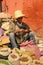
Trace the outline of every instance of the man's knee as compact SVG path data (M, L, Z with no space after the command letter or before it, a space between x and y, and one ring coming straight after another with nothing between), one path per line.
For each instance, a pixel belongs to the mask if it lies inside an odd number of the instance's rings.
M34 33L32 32L29 33L30 36L34 36Z
M16 36L15 35L14 33L9 33L9 37L11 38Z
M9 36L14 36L14 33L9 33Z

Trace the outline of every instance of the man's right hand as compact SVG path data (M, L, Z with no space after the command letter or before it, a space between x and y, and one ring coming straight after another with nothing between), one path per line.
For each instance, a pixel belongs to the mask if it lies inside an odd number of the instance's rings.
M24 32L24 29L22 29L14 31L14 33L23 32Z
M20 32L25 32L25 30L24 29L20 29L19 33Z
M13 33L24 32L26 33L29 32L28 30L20 29L21 30L17 30Z

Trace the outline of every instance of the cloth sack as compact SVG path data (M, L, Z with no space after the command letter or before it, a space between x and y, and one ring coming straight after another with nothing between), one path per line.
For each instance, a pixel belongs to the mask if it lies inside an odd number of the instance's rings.
M21 48L25 48L28 52L30 50L34 52L35 54L36 59L39 59L40 57L40 51L37 45L34 44L33 40L30 41L28 42L29 41L25 42L24 42L21 44L20 45Z

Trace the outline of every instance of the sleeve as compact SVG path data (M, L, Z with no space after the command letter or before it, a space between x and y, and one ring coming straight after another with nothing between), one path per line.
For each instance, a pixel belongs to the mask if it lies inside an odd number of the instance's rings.
M23 30L24 29L28 29L29 31L30 28L27 24L23 22L22 25Z

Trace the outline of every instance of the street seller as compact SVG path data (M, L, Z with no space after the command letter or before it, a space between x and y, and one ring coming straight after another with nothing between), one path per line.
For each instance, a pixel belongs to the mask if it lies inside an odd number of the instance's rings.
M35 43L35 38L34 34L30 29L30 28L26 23L22 22L22 20L25 16L22 12L21 10L18 10L14 12L14 15L15 21L13 21L15 26L14 27L14 32L10 32L9 36L11 41L11 43L13 47L18 47L20 43L32 40L33 40L35 44L36 42ZM12 26L11 25L11 27L12 27Z

